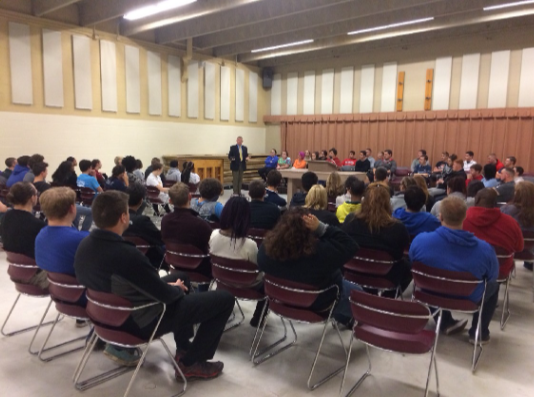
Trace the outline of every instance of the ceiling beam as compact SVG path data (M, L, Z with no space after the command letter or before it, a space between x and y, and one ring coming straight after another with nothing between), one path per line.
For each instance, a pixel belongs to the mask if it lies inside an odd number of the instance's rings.
M432 21L411 26L378 32L373 32L352 36L344 35L331 38L317 40L313 43L301 46L266 52L245 54L238 57L239 61L245 63L256 62L272 58L286 57L308 52L313 53L320 50L329 49L331 52L333 48L367 42L375 42L397 36L404 36L427 32L452 28L460 28L463 26L480 24L500 20L520 17L524 15L534 15L534 6L525 6L523 7L515 7L513 11L503 12L505 10L498 10L501 12L492 12L474 11L458 15L439 17Z
M183 7L138 20L132 21L123 20L121 24L121 34L124 36L131 36L149 30L151 30L165 26L174 24L197 18L203 17L232 9L260 1L261 0L222 0L218 1L201 1L190 5L187 10Z
M90 1L85 1L81 4L80 11L80 21L82 26L91 26L116 18L121 17L130 11L132 11L138 8L146 6L157 2L154 0L150 1L144 0L92 0Z
M330 29L337 29L337 22L347 20L364 17L384 11L384 6L379 2L349 2L347 3L338 4L328 8L309 10L296 15L284 16L274 20L259 22L255 24L199 37L194 39L195 46L199 48L206 48L221 47L225 45L241 42L252 42L268 36L297 31L303 29L309 29L315 26L326 25L330 25ZM424 4L431 4L439 2L444 0L391 0L386 11L392 11ZM228 52L228 54L233 54L241 52Z
M241 7L236 10L231 10L223 11L217 14L207 16L162 28L158 30L158 44L165 44L171 42L236 28L284 16L298 13L316 8L327 7L346 2L354 2L354 0L270 0L266 1L261 1Z
M40 17L44 15L49 13L76 3L82 0L32 0L32 11L34 16Z

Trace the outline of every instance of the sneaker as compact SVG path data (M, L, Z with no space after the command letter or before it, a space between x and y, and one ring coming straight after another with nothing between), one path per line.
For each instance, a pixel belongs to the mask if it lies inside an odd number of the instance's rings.
M479 342L481 345L485 345L490 343L490 335L486 335L488 336L483 336L481 337ZM469 343L473 345L475 344L475 337L470 335L469 338Z
M187 380L199 379L204 380L212 379L218 377L222 373L224 365L221 361L211 362L198 362L192 365L187 367L180 361L178 364L180 369ZM183 380L180 374L175 370L175 377L177 381L181 382Z
M534 265L534 263L530 262L524 262L524 268L530 271L533 271Z
M89 325L89 321L87 320L76 319L76 320L75 324L76 328L83 328Z
M137 366L139 362L140 358L137 349L120 349L108 343L103 353L108 357L108 358L120 365L130 367Z
M450 325L445 328L442 328L442 332L446 335L452 335L460 333L464 330L469 320L465 319L463 320L454 320L454 322Z

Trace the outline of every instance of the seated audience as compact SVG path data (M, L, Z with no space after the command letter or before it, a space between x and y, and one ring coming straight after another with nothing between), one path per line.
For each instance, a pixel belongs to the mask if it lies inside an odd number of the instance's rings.
M125 192L129 185L129 180L124 166L118 165L113 168L112 172L112 176L106 181L106 190L116 190ZM136 184L134 183L132 186ZM141 186L140 184L137 185Z
M437 162L434 168L434 172L439 172L440 174L443 170L443 169L447 163L447 159L449 158L449 154L447 151L443 151L441 156L441 160Z
M32 212L37 202L37 191L31 183L27 182L17 182L9 191L7 198L8 202L13 206L13 209L6 212L3 217L0 226L0 234L2 238L3 248L6 251L21 254L31 258L35 258L35 240L42 228L46 226L45 222L35 217ZM48 288L48 282L46 272L39 271L27 282L22 282L28 284L35 285L41 288Z
M278 159L277 169L288 169L290 168L292 163L290 157L288 157L288 154L286 150L282 151L281 155Z
M501 202L507 203L512 200L514 195L515 185L514 179L515 175L513 168L506 168L501 171L501 184L494 188L498 194L498 201Z
M389 193L387 187L379 183L373 183L368 186L363 199L361 210L358 214L351 214L347 216L341 228L355 240L361 247L388 252L396 262L386 277L395 284L400 286L402 292L406 289L412 280L410 263L403 257L404 249L409 246L410 236L406 228L402 223L391 216L392 212ZM392 295L386 292L385 296Z
M159 163L160 164L161 162L159 158L156 157L152 158L150 166L149 165L145 171L145 178L149 178L147 177L152 173L154 165Z
M310 213L318 218L322 222L328 225L333 226L339 226L339 222L335 214L327 210L328 206L327 196L325 188L321 185L315 184L308 192L305 200L305 204L303 207L309 210L309 214Z
M312 157L311 154L309 150L305 150L305 156L304 158L308 163L311 159L312 161Z
M320 156L319 152L317 151L313 152L312 152L311 156L311 160L318 161Z
M367 160L369 160L371 169L374 168L375 160L372 156L372 150L371 148L367 148L366 150L365 148L366 156Z
M401 221L407 229L409 234L412 238L421 233L434 231L441 226L440 221L433 215L427 212L421 211L421 209L425 204L427 199L422 189L418 186L409 186L404 193L404 200L406 204L406 208L401 207L393 212L393 217Z
M17 164L17 160L15 158L11 157L10 157L5 160L6 169L4 170L2 174L3 176L6 180L7 181L13 172Z
M6 187L10 188L15 184L23 181L24 177L30 170L28 165L30 158L29 156L21 156L16 160L16 164L6 183Z
M475 205L475 198L477 194L480 190L484 189L484 184L479 180L473 180L475 181L471 181L467 187L466 194L467 198L466 199L466 204L468 208L469 208Z
M104 187L106 180L107 176L106 178L101 172L100 174L100 169L102 168L102 164L100 160L96 159L95 159L91 161L91 168L94 172L94 176L97 180L101 187Z
M164 208L167 213L171 212L171 211L168 205L169 198L168 193L169 188L164 188L160 176L163 170L161 163L157 163L152 166L152 170L153 170L146 180L146 186L151 187L155 187L159 192L159 198L164 204ZM159 216L159 212L158 205L153 204L153 208L157 216Z
M397 164L395 160L392 158L393 154L392 150L388 149L384 151L382 167L386 168L387 172L387 174L391 176L391 175L395 174L395 172L397 168Z
M415 166L412 173L422 175L427 177L431 175L431 166L428 161L428 157L427 155L423 155L418 159L418 163Z
M43 156L39 154L35 154L30 157L30 158L28 162L28 166L29 170L24 176L23 181L33 183L33 182L35 175L34 175L32 170L34 165L39 163L44 162L44 156Z
M341 163L341 170L344 171L354 171L356 164L356 155L355 151L351 150L348 157Z
M276 149L273 148L270 153L270 154L265 160L265 165L264 167L259 169L258 173L263 180L265 181L267 176L269 172L276 169L278 164L278 158Z
M332 316L339 322L350 328L353 323L349 299L351 290L361 288L343 279L341 271L344 264L358 251L358 246L355 241L337 227L330 227L321 222L303 208L295 208L286 212L273 230L269 232L259 250L258 257L259 268L267 275L312 286L319 289L324 289L336 284L340 294L339 300ZM318 297L309 309L320 311L325 310L338 293L334 290L329 290Z
M320 153L318 160L328 160L328 152L325 150L321 150Z
M516 220L509 215L503 213L497 206L497 194L494 189L482 189L476 195L475 206L468 208L466 218L463 224L463 230L473 233L478 238L495 247L500 247L505 250L509 255L523 250L524 246L522 232L520 227ZM500 265L500 271L506 275L513 269L514 262L513 256L506 260L506 263Z
M74 171L74 167L72 163L68 161L63 161L59 166L52 176L52 185L58 187L65 186L73 188L73 189L77 189L77 177Z
M271 230L276 224L280 217L280 210L277 205L264 200L266 193L264 183L260 180L254 180L249 183L250 208L251 216L250 227L258 229L264 229Z
M48 174L47 171L48 164L44 162L41 162L33 165L32 171L34 176L33 184L39 193L40 194L51 188L51 185L46 182L46 178Z
M121 163L124 167L128 176L129 184L130 185L137 183L141 185L144 185L145 181L138 178L134 172L137 168L137 164L136 159L132 156L127 156L122 159ZM150 174L146 174L145 176L147 179Z
M494 153L490 153L492 154L488 155L488 159L487 164L490 164L495 166L497 172L500 172L501 169L504 168L504 164L498 159L496 154Z
M497 172L497 179L501 179L502 181L503 171L507 168L513 169L516 165L517 160L516 157L512 156L510 156L506 158L504 162L504 166L499 170Z
M205 178L200 184L198 189L201 196L200 198L196 198L191 201L191 208L198 213L201 218L207 221L218 221L220 220L224 205L218 201L219 198L223 192L223 187L220 181L214 178Z
M293 168L298 169L304 169L307 167L307 163L305 159L304 160L305 155L305 152L301 152L303 151L299 152L298 157L294 162L293 164Z
M368 158L365 150L363 150L359 152L359 159L356 161L354 171L359 172L363 172L367 173L372 167L370 162Z
M515 184L517 184L524 181L523 175L524 173L524 168L520 166L515 166L517 167L514 167L515 176L514 180Z
M516 185L514 195L510 203L501 207L501 211L505 214L512 216L516 220L523 231L527 231L534 232L534 184L530 182L526 181ZM524 267L531 271L533 270L533 262L525 262Z
M433 232L420 234L412 242L409 255L412 262L421 262L428 266L451 271L469 272L479 280L485 279L488 281L485 294L481 322L481 340L483 344L488 343L490 339L489 325L497 304L499 286L496 282L499 271L499 264L493 248L487 243L475 237L472 233L462 230L462 226L466 216L467 207L464 200L457 197L448 197L441 202L439 218L443 226ZM466 327L467 320L454 320L450 312L444 310L441 325L441 331L448 334L461 332ZM477 304L483 299L484 284L479 284L469 298L473 302ZM469 340L473 344L478 321L478 313L474 313L472 319L472 323L469 333Z
M145 174L143 170L143 164L141 160L140 159L136 159L136 165L135 169L133 173L138 180L141 181L145 181L146 179ZM121 165L120 161L119 164L115 164L117 165ZM122 162L122 157L121 160Z
M452 162L452 170L446 175L441 179L437 181L439 189L445 189L449 181L454 178L459 177L463 179L465 184L465 180L467 179L467 175L463 168L464 161L457 159Z
M473 164L476 164L476 161L472 158L474 157L474 153L472 151L468 151L465 153L463 165L463 170L467 173L469 172L470 168Z
M468 186L471 181L481 181L483 180L482 169L483 169L482 165L478 164L473 164L470 168L469 172L467 175L466 183L466 187Z
M391 200L392 211L395 211L400 208L406 208L406 203L404 199L404 192L408 187L417 186L417 183L413 177L403 177L400 184L400 192L395 192ZM422 211L426 211L426 206L422 206L419 210Z
M87 188L91 189L96 192L102 192L103 190L97 180L94 176L90 175L91 169L91 162L88 160L80 160L80 170L82 173L78 176L77 181L77 186L81 188Z
M486 164L483 168L484 172L484 176L482 180L483 183L486 188L492 188L498 186L499 182L500 181L496 179L496 169L495 165L491 164Z
M190 208L191 195L188 186L180 182L172 186L169 190L169 201L174 207L174 211L164 216L161 222L161 234L164 242L173 242L181 244L188 244L192 245L200 250L205 254L209 254L209 241L212 231L212 229L208 223L200 218L196 212ZM211 277L211 265L210 258L206 257L202 262L196 271L204 276Z
M231 259L246 260L251 262L257 264L258 247L255 241L246 237L250 224L251 214L249 204L245 197L232 197L225 205L221 218L221 229L217 229L213 231L209 242L210 248L210 254L221 257ZM258 301L256 305L256 309L250 322L251 326L257 327L263 319L260 319L266 301ZM263 290L263 282L262 277L257 280L257 288Z
M380 184L387 188L389 191L390 197L393 197L394 193L394 189L390 186L387 172L386 168L382 167L380 167L375 170L374 180L375 182Z
M338 197L340 200L340 204L346 200L346 189L344 185L341 181L341 177L340 177L339 173L334 171L328 177L326 183L326 188L328 200L329 203L333 203L338 201Z
M302 175L301 180L302 187L305 192L296 192L293 197L290 203L290 207L298 206L302 206L305 204L305 200L308 192L312 187L318 183L318 178L316 174L310 171L308 171Z
M116 156L114 159L114 164L117 165L121 165L122 163L122 161L123 157L121 156Z
M414 158L411 164L410 168L412 172L416 173L416 171L415 170L418 165L420 165L421 159L421 157L425 157L427 154L426 150L424 149L420 149L417 153L417 154L416 158ZM426 160L425 163L426 165Z
M377 153L377 158L374 162L373 169L375 170L381 167L384 167L384 153L385 152L381 151Z
M211 291L200 294L185 294L188 289L186 283L175 275L170 275L161 279L146 257L131 244L120 238L129 225L128 195L122 192L110 191L96 196L92 206L93 214L97 227L79 246L75 260L75 271L79 282L91 289L102 292L116 294L130 301L134 306L147 301L147 295L158 301L166 304L166 310L157 332L156 336L161 336L170 332L174 333L177 351L178 365L187 379L197 378L204 379L214 378L221 374L223 367L223 362L208 362L214 356L218 343L234 305L234 296L224 291ZM139 337L148 339L153 332L158 320L160 311L149 307L134 312L120 328ZM199 327L193 341L188 341L194 335L193 328L197 323Z
M195 166L193 162L185 162L183 165L183 169L181 177L181 182L188 184L198 185L200 183L200 179L199 175L195 173Z
M361 201L365 190L365 186L364 182L360 180L355 176L351 176L346 179L345 186L346 192L350 197L350 199L346 201L337 208L336 212L336 216L340 223L343 223L345 219L349 214L353 213L357 213L361 208Z
M414 179L419 187L423 190L424 193L426 198L425 203L426 212L430 212L432 208L435 203L435 201L434 197L430 194L425 177L424 177L420 175L416 175L415 174Z
M328 158L327 161L328 161L335 165L339 168L341 167L341 162L339 158L337 156L337 149L333 148L331 148L328 154Z
M166 181L179 182L181 181L181 173L178 167L178 161L176 160L171 160L169 169L167 172L165 177Z
M150 247L145 254L154 268L159 269L163 262L165 250L160 230L156 226L149 217L138 213L139 208L143 205L143 202L146 195L146 188L138 184L134 184L125 191L129 197L128 202L130 221L129 227L124 231L123 235L142 238Z
M460 176L458 177L454 177L448 180L447 184L447 188L446 190L447 196L451 196L456 197L461 199L465 202L467 198L466 193L465 180ZM431 212L435 217L439 217L441 201L437 201L432 208Z
M281 197L278 193L278 187L280 186L282 179L280 172L276 170L272 170L267 174L266 183L267 181L266 195L264 201L272 203L276 205L280 208L285 208L287 205L287 201Z

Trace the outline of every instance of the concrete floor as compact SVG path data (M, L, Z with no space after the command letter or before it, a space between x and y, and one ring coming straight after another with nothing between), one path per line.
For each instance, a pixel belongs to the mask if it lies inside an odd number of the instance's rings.
M485 346L477 372L474 376L470 370L472 347L468 342L467 333L451 337L440 336L437 355L441 396L534 397L534 304L532 300L532 275L517 262L517 277L513 280L510 293L512 315L505 331L500 330L498 320L501 314L503 290L491 327L491 343ZM225 370L220 378L210 381L193 381L188 384L187 396L303 396L312 394L318 396L338 396L341 378L340 374L313 392L308 391L306 384L312 361L323 329L320 325L295 325L299 338L297 345L259 366L253 366L248 359L248 352L255 330L247 324L254 308L254 303L241 302L247 318L243 325L224 334L215 358L225 363ZM75 390L71 381L72 375L82 353L77 352L44 364L27 352L32 332L10 337L0 337L0 396L48 396L61 397L82 395L95 397L122 396L130 379L130 373L82 393ZM373 364L373 375L367 379L354 395L403 397L423 395L430 355L406 356L371 349ZM180 386L174 379L174 372L161 345L157 343L152 346L129 396L168 396L178 392ZM37 322L49 300L22 297L6 331ZM344 363L344 356L334 331L329 325L323 349L324 354L319 360L316 370L318 377ZM0 254L0 296L0 321L3 321L16 296L16 292L6 273L7 265L5 253ZM366 368L365 349L355 341L344 392L356 381ZM73 320L66 319L59 323L52 338L52 343L88 332L88 328L76 329ZM92 355L86 370L88 376L98 371L113 368L114 364L99 351ZM276 317L270 317L264 342L274 341L283 329ZM351 337L347 329L341 333L346 344ZM435 382L432 378L430 395L435 396ZM164 340L173 348L172 336L167 335ZM39 347L44 338L44 331L37 339ZM55 318L55 310L51 309L48 318Z

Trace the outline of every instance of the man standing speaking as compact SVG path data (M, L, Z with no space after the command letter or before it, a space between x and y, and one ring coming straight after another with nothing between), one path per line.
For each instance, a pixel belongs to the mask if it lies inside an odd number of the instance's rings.
M246 163L249 159L247 147L243 145L243 138L240 136L238 136L236 142L237 144L230 147L230 149L228 157L231 162L230 167L232 172L233 180L233 190L234 194L241 195L241 190L243 178L243 174L246 169Z

